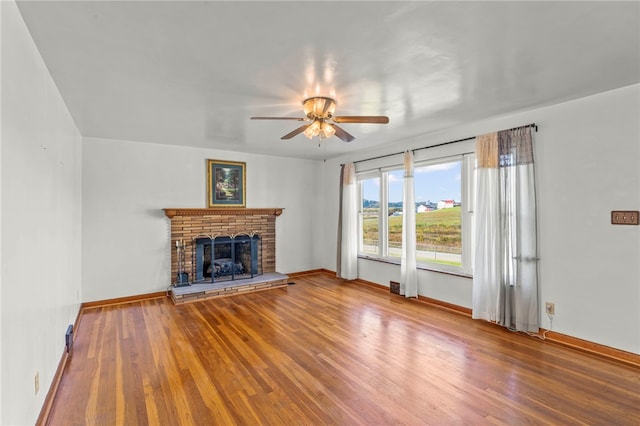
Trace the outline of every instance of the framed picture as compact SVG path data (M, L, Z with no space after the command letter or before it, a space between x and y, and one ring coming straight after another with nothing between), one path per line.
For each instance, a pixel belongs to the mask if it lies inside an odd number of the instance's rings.
M208 203L208 208L219 207L246 207L246 164L243 162L236 162L216 160L209 159L207 163L207 181Z

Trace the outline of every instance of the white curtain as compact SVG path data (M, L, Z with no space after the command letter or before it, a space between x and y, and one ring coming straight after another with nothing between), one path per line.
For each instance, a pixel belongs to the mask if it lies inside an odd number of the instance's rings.
M415 219L416 211L414 189L414 175L413 153L407 150L404 155L403 203L402 247L401 262L400 294L406 297L417 297L417 279L416 256L416 228Z
M355 168L353 163L348 163L343 166L341 177L341 191L338 245L338 251L339 255L337 269L337 276L344 279L351 280L358 278L357 265L358 233L357 225L358 223L357 216L358 212L357 199L357 184L355 172Z
M522 331L537 332L539 327L539 305L538 300L536 202L532 134L530 126L477 137L476 155L478 159L476 197L476 243L473 288L472 317L496 322L511 329Z

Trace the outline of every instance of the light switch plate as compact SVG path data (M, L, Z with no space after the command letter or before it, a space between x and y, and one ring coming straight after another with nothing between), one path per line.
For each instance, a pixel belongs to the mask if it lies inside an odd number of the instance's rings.
M611 214L611 224L634 225L639 225L639 211L612 211Z

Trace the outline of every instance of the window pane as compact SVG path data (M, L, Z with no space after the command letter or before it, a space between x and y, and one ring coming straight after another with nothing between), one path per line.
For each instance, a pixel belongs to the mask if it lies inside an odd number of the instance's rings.
M361 195L362 193L361 214L360 251L362 253L377 255L379 253L379 229L380 207L380 178L366 179L361 181Z
M457 267L462 266L462 244L461 169L462 161L456 161L425 166L416 167L414 171L415 187L415 195L417 207L416 220L417 262L430 262Z
M388 235L387 242L388 248L387 253L389 257L401 257L402 239L402 216L404 211L403 204L403 170L394 170L388 172Z

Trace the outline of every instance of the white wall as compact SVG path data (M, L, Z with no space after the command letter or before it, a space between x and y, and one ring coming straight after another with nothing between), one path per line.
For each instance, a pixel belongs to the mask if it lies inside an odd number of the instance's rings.
M552 328L557 332L627 351L640 354L640 226L614 226L610 224L610 210L640 210L640 86L636 85L553 106L470 124L451 130L389 145L385 151L343 157L326 163L325 170L324 250L323 267L335 271L335 256L337 212L339 164L348 161L356 161L382 154L402 151L535 122L540 126L536 138L535 157L537 173L539 212L541 301L555 302L556 311ZM422 271L419 275L419 294L466 307L471 307L471 279ZM360 278L385 285L400 278L400 267L367 260L359 260ZM544 315L541 326L548 328L550 323Z
M14 2L2 1L0 5L1 13L1 141L1 255L1 371L0 423L4 425L23 425L35 423L64 349L64 336L68 325L75 321L79 308L80 291L81 153L81 138L28 32ZM40 391L35 395L34 379L37 372L40 378Z
M207 207L206 190L206 159L213 159L246 162L247 186L246 203L249 208L285 208L284 213L276 219L276 268L278 272L287 273L319 268L321 256L318 245L308 243L319 238L319 162L297 159L127 141L85 138L83 150L83 280L83 301L93 301L163 291L170 285L170 222L161 209L174 207L193 208Z

